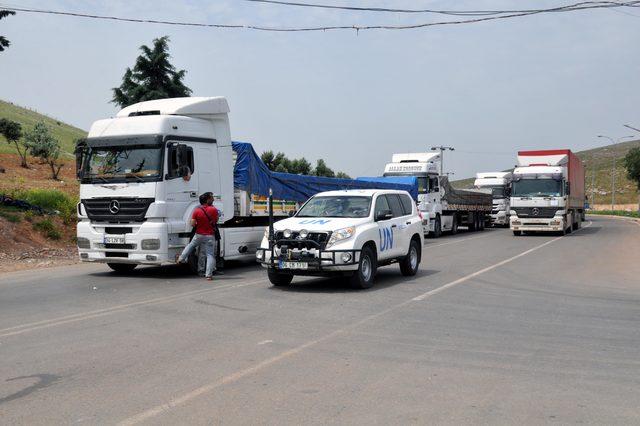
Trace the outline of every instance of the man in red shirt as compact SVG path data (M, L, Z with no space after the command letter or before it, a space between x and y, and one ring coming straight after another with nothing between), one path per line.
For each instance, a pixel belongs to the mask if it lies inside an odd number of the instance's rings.
M191 224L195 229L195 234L192 240L185 248L178 258L178 263L185 263L191 253L196 247L200 247L200 251L206 252L206 269L205 276L207 280L212 280L212 276L216 270L215 251L215 228L217 225L219 215L217 209L212 206L213 200L213 193L206 193L199 196L200 206L195 209L192 215Z

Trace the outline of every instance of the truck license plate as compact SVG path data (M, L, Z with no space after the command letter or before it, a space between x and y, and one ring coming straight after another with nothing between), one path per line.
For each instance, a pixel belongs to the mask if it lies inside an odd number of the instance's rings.
M105 236L104 239L104 243L107 244L125 244L125 236L121 235L123 236Z
M280 261L279 264L279 268L282 269L308 269L308 263L304 262L298 262Z

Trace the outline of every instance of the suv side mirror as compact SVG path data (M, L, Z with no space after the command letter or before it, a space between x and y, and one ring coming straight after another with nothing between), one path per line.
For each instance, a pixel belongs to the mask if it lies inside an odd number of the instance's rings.
M288 214L290 218L291 217L296 216L294 215L298 212L295 210L291 210L291 212L290 210Z
M382 210L378 212L377 212L375 220L377 221L381 221L388 220L393 218L393 214L391 210Z

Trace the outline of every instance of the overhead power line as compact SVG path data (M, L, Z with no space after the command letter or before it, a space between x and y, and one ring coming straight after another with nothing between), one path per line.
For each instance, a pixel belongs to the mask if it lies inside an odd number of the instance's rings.
M351 6L310 3L294 2L279 0L243 0L247 2L264 3L285 6L328 9L352 11L373 12L398 13L417 14L424 14L428 13L455 16L484 16L519 13L538 13L542 11L551 12L557 12L574 10L578 10L585 7L594 8L595 6L612 7L635 7L624 4L634 2L606 1L585 1L569 5L546 9L526 9L504 10L457 10L417 9L405 9L374 7Z
M302 32L340 30L405 30L450 25L457 25L468 24L540 14L577 11L591 9L606 9L627 7L634 8L640 7L640 0L623 2L609 1L586 1L558 7L545 9L535 9L519 11L483 11L494 14L489 16L483 16L481 11L470 11L480 14L478 18L424 23L405 25L335 25L300 27L275 27L245 24L227 24L205 23L163 20L140 18L133 18L52 10L6 6L0 5L0 9L19 12L66 16L93 19L108 20L125 22L213 28L228 29L244 29L260 31L281 32ZM469 11L445 11L451 14L457 13L461 16Z

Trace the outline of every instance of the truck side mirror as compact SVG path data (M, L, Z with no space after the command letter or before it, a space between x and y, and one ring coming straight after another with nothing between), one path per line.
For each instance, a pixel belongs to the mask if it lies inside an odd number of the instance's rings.
M86 140L82 139L77 141L76 146L74 152L75 156L76 168L76 176L79 180L83 177L84 171L84 161L87 149Z
M375 220L377 221L381 221L388 220L393 218L393 214L391 210L382 210L377 212Z

